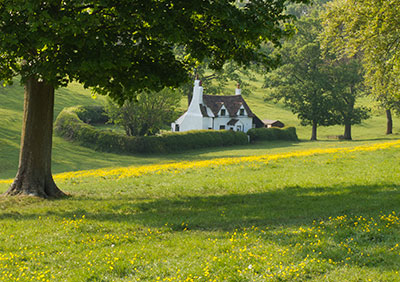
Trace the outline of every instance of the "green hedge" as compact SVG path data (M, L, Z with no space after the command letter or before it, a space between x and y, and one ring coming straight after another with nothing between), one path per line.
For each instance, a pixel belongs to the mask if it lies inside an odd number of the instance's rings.
M206 130L169 133L160 136L138 137L131 137L105 130L99 130L88 123L98 123L104 120L103 110L98 107L87 107L77 106L79 107L67 108L62 111L57 118L55 126L55 132L66 139L78 141L84 146L92 148L96 150L109 152L132 153L164 153L201 148L236 145L248 144L248 137L244 132L224 131L214 131Z
M298 141L298 138L296 133L296 129L293 127L282 128L255 128L251 129L246 133L249 135L250 139L251 142L258 141L262 141L283 140Z
M108 120L108 118L105 112L104 107L100 106L75 106L77 107L73 107L73 110L77 115L82 122L89 124L105 124Z

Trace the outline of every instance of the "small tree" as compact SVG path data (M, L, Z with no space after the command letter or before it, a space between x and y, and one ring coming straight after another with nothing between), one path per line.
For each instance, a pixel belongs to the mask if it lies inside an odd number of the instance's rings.
M166 88L157 93L155 93L148 91L144 91L137 95L135 100L128 100L121 106L110 100L106 108L106 112L109 118L110 122L122 126L128 136L139 136L154 135L158 133L162 127L172 122L177 116L176 108L178 107L182 96L180 92Z

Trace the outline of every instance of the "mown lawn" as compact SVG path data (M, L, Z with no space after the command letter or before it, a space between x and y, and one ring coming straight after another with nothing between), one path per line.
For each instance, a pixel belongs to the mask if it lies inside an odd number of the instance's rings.
M56 176L59 187L72 195L67 199L49 201L33 198L0 198L0 281L400 281L400 190L400 149L398 141L387 146L372 145L354 150L329 150L288 155L278 153L273 157L242 159L234 164L231 158L200 163L181 163L160 169L154 167L121 169L113 174L109 170L71 174L67 177ZM0 182L0 193L6 190L8 184Z

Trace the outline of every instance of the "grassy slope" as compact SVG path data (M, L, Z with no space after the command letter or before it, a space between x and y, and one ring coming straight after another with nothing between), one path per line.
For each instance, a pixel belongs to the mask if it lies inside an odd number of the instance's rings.
M209 281L399 281L400 257L399 237L400 231L400 165L399 147L372 152L337 153L277 160L267 163L244 163L217 167L149 175L117 180L102 176L67 180L62 183L63 189L73 194L72 198L50 201L33 198L0 198L0 270L0 281L83 281ZM6 185L0 183L0 193L6 189Z
M0 88L0 179L13 177L17 171L21 128L23 111L23 87L16 81L14 85ZM55 136L53 139L53 172L59 172L83 169L106 167L120 165L129 165L133 163L143 164L154 162L153 158L147 158L117 155L100 153L77 145ZM85 105L102 104L104 100L103 96L93 100L89 91L82 88L81 85L73 83L69 87L56 90L55 109L55 118L63 108L75 105Z
M312 143L308 142L296 143L281 142L273 143L265 143L251 146L204 150L159 156L128 156L112 154L99 153L66 141L58 137L54 137L53 164L53 173L75 170L107 167L114 166L123 166L135 164L143 164L174 161L185 159L202 159L225 156L237 156L257 154L264 154L266 149L273 152L296 150L301 148L335 146L351 146L356 142L347 142L327 141L326 135L339 135L344 131L342 127L337 126L326 128L320 128L319 135L321 142ZM13 177L17 169L23 105L23 88L16 82L13 86L0 89L0 179ZM304 140L308 140L311 128L299 126L297 118L280 104L276 105L267 103L263 101L264 92L261 88L261 81L253 82L256 90L246 99L253 110L260 118L277 119L282 120L286 125L297 127L299 137ZM73 84L66 88L57 90L55 105L55 117L65 107L80 104L101 104L104 100L103 96L92 100L89 91L84 89L78 84ZM382 113L359 126L355 126L353 132L354 139L364 142L369 142L376 139L382 140L399 137L396 135L388 137L384 135L385 118ZM395 127L399 120L395 117ZM181 105L187 105L184 100ZM228 90L233 93L235 89Z

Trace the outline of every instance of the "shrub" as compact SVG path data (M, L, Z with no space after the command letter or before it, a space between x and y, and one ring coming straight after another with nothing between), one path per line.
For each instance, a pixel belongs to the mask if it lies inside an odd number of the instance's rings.
M296 129L293 127L282 128L256 128L250 129L247 133L250 137L250 141L253 142L258 141L262 141L283 140L298 141L298 138L296 133Z
M89 124L94 124L98 123L99 124L103 124L107 122L108 121L108 117L106 114L104 107L100 106L76 106L78 107L74 107L74 111L82 122Z
M87 107L79 106L77 107L67 108L62 111L57 118L55 128L55 132L66 139L78 141L84 146L92 148L100 151L124 153L163 153L202 148L223 146L242 145L248 143L248 138L246 134L242 132L226 131L218 131L204 130L170 133L158 136L132 137L105 130L99 130L89 124L96 123L103 120L103 112L100 107Z

